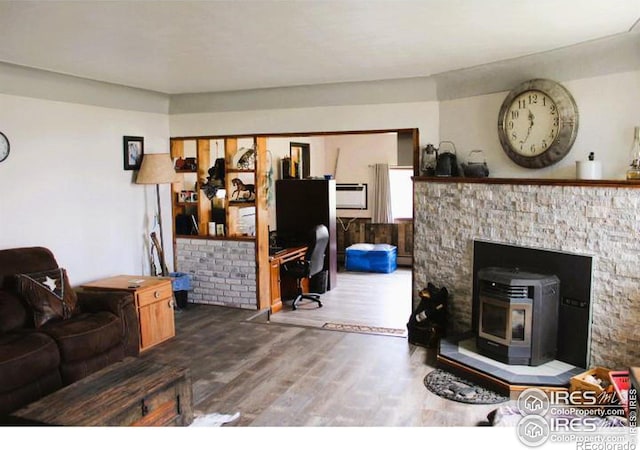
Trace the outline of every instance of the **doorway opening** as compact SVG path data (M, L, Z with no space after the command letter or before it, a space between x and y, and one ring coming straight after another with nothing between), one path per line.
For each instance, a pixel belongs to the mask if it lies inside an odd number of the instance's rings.
M267 147L270 153L275 180L288 173L282 173L280 159L291 160L298 157L290 151L303 147L308 154L302 167L308 178L333 178L337 185L366 186L364 192L367 198L353 203L353 207L336 208L336 253L338 269L336 286L322 293L322 309L314 303L298 303L296 311L290 308L291 299L283 298L283 309L269 317L272 322L353 331L349 328L362 327L374 330L382 330L382 334L406 335L406 323L412 308L413 217L413 195L411 178L414 174L414 159L418 138L416 129L396 130L319 133L267 136ZM397 248L397 269L389 273L381 273L347 270L345 266L346 249L353 244L390 244ZM377 182L373 168L381 164L387 166L393 218L382 223L373 223L372 210L375 201ZM277 220L278 206L275 201L270 207L270 232L277 234Z

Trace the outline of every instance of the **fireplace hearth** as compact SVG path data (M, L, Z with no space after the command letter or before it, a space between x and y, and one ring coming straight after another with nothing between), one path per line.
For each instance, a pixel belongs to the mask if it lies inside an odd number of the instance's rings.
M566 389L572 377L584 372L584 369L556 359L538 366L516 365L505 364L493 358L482 355L477 346L477 338L470 332L456 337L442 339L437 357L438 365L444 367L456 374L515 399L519 393L532 386L538 386L548 389Z
M513 397L530 386L564 389L569 384L570 378L584 371L590 358L591 284L593 258L589 256L478 240L473 240L472 329L441 340L437 362L452 371ZM528 350L523 350L527 341L535 347Z
M478 271L477 279L478 287L478 303L479 317L477 337L477 347L480 353L507 364L537 366L555 359L557 344L559 281L557 276L520 271L516 268L489 267Z
M555 275L559 280L557 315L557 326L555 334L548 330L549 336L557 341L556 359L585 369L589 365L590 353L591 299L592 257L584 255L496 243L477 240L473 242L473 283L472 306L472 330L478 334L480 311L479 273L488 268L499 267L519 268L520 271L529 273Z

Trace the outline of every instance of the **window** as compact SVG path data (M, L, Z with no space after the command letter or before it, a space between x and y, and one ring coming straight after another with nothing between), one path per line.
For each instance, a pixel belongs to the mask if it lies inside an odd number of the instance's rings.
M394 219L409 219L413 218L413 189L411 177L413 176L413 167L399 167L390 167L389 173L389 177L391 196L391 208Z

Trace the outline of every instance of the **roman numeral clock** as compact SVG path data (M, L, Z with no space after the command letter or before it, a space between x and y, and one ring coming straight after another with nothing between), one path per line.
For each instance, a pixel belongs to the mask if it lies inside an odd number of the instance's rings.
M10 146L9 141L5 134L1 132L0 133L0 162L1 162L8 158L10 150Z
M533 79L522 83L509 92L500 109L498 121L498 133L501 144L506 154L518 165L532 169L545 167L555 164L567 155L576 139L579 116L576 103L568 90L557 82L546 79Z

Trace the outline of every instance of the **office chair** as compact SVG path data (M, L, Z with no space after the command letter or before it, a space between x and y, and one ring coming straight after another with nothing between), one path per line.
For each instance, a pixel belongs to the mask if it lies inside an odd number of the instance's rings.
M290 261L282 266L284 275L296 278L297 295L293 302L292 307L293 311L297 309L297 304L301 299L306 298L318 303L318 307L323 307L320 298L320 294L313 293L303 294L302 289L301 282L303 278L307 278L322 272L324 265L325 253L329 238L329 233L326 225L316 225L310 234L307 245L308 249L303 260Z

